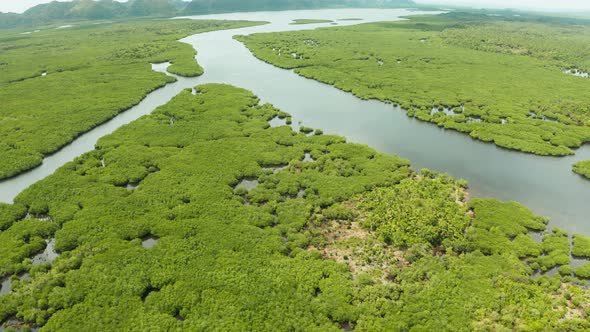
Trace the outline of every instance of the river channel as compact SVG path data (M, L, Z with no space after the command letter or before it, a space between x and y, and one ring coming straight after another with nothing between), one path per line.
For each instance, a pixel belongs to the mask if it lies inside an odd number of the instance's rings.
M280 69L256 59L243 45L233 39L233 35L310 29L358 24L370 22L399 20L403 16L422 13L402 10L351 9L326 10L242 13L196 16L191 18L266 21L270 24L245 28L210 32L191 36L180 40L198 49L197 60L205 70L205 74L197 78L182 78L152 93L138 105L82 136L55 154L46 158L42 166L14 178L0 182L0 201L11 202L18 193L37 181L51 174L63 164L92 149L99 138L163 105L182 90L202 83L225 83L248 89L261 98L262 102L268 102L293 115L293 123L321 129L326 133L345 136L349 141L366 144L384 153L394 153L410 160L415 169L427 168L469 180L471 195L518 201L529 207L536 213L550 218L551 224L567 231L590 235L590 182L571 172L571 165L579 160L590 159L590 146L586 145L577 151L576 155L562 158L536 156L502 149L490 144L473 140L468 136L407 117L404 111L391 105L372 100L364 101L331 86L298 76L291 70ZM337 23L290 25L292 19L330 19ZM163 71L166 65L158 65L153 69ZM363 20L343 20L353 18Z

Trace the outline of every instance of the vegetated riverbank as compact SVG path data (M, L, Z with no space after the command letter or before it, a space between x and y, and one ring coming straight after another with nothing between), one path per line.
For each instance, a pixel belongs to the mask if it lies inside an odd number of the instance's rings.
M11 292L0 297L0 321L13 325L37 325L52 330L117 330L141 326L157 329L169 329L278 330L401 330L405 329L470 330L485 327L500 329L572 329L589 327L585 305L590 299L590 291L578 285L569 262L569 238L558 230L546 232L542 242L535 242L528 231L543 231L547 222L519 204L477 199L465 201L465 183L430 171L412 172L405 159L380 153L366 146L347 143L343 137L293 132L289 126L270 127L269 121L278 116L288 117L245 90L225 85L205 85L184 91L163 107L101 139L96 150L76 159L20 194L13 205L0 204L0 275L11 278ZM51 238L60 256L52 262L35 265L30 258L43 249ZM545 274L534 278L532 273L558 267L563 277ZM576 252L585 255L587 238L575 239Z
M334 22L332 20L314 19L294 19L292 24L309 24L326 23L330 23Z
M590 160L586 161L582 161L577 163L573 166L573 171L589 179L590 179Z
M176 40L191 34L219 29L226 29L260 24L253 22L210 21L177 20L173 21L151 20L97 25L90 24L64 29L45 30L23 35L5 31L0 33L0 97L2 104L0 112L0 179L11 177L37 166L42 162L43 157L56 151L71 142L77 137L140 102L148 93L175 80L165 74L153 72L149 64L168 61L174 63L167 69L172 73L183 76L197 76L204 72L194 59L195 51L192 47Z
M575 68L575 72L587 72L590 67L589 57L590 25L563 25L526 22L510 22L482 15L451 13L436 16L410 17L408 21L366 24L351 27L237 36L259 59L282 68L293 69L300 75L326 83L365 99L376 99L401 105L410 116L468 134L472 137L502 147L535 154L561 156L571 154L585 142L590 142L590 80L565 73L564 69Z

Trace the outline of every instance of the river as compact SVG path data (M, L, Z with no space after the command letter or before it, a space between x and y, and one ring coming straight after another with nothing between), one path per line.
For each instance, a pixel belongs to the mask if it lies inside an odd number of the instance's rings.
M571 165L579 160L590 159L590 146L584 146L573 156L559 158L537 156L506 150L487 143L476 141L465 135L407 117L404 111L391 105L372 100L364 101L331 86L301 77L289 70L280 69L258 60L240 43L232 39L233 35L310 29L334 26L330 24L289 25L292 19L324 19L337 20L338 26L351 25L369 22L399 20L401 16L421 13L404 10L340 9L328 10L240 13L197 16L192 18L268 21L267 25L197 34L180 40L198 49L197 59L206 72L200 78L178 78L178 81L152 93L138 105L86 134L55 154L46 158L42 166L12 179L0 182L0 201L11 202L18 193L37 181L51 174L60 166L85 152L92 150L97 139L134 120L168 101L183 89L205 83L226 83L251 90L264 102L268 102L293 115L293 123L323 129L325 133L345 136L349 141L366 144L382 152L397 154L410 160L415 169L427 168L469 180L471 196L488 197L518 201L533 209L535 213L550 217L552 225L570 232L590 235L590 222L588 203L590 199L590 182L571 172ZM340 21L348 18L363 19ZM166 66L156 66L157 71Z

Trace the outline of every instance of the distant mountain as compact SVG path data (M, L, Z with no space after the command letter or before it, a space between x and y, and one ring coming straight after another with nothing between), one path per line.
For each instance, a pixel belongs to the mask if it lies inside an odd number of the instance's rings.
M185 7L184 14L201 14L225 12L242 11L277 10L303 9L326 8L359 7L377 7L384 8L415 7L416 3L411 0L250 0L246 1L240 0L193 0Z
M110 0L75 0L70 2L61 2L55 1L48 3L38 5L29 9L22 14L6 13L0 13L0 28L6 28L18 26L36 25L49 23L53 21L78 20L89 19L108 19L130 17L150 16L167 17L174 16L183 10L188 3L181 0L131 0L127 2L121 2Z
M23 23L23 20L22 15L11 13L0 13L0 28L9 28L24 24Z
M179 11L178 2L176 2L176 6L172 1L166 0L135 0L130 3L129 8L127 12L128 16L171 16L175 14ZM186 7L186 3L182 3L182 7Z
M169 17L180 14L186 15L243 11L303 9L357 7L379 7L383 8L400 7L413 7L417 5L411 0L194 0L187 2L180 0L130 0L126 2L120 2L112 0L74 0L69 2L61 2L55 1L33 7L21 14L7 13L0 13L0 28L9 28L19 26L29 26L45 24L57 21L96 19L109 19L131 17Z
M38 5L29 9L22 14L23 17L42 21L45 20L55 20L62 19L66 18L71 9L77 4L74 2L60 2L54 1L52 2Z
M177 12L179 12L185 9L185 8L190 1L191 0L170 0L169 2L176 8Z
M113 18L119 16L127 10L127 8L124 4L110 0L102 0L98 1L88 0L82 0L73 2L73 6L66 15L65 18L70 19L104 19Z

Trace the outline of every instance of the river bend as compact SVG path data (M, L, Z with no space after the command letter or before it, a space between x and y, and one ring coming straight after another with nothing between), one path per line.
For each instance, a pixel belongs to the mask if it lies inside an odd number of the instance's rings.
M45 158L42 166L0 183L0 201L11 202L17 194L39 180L51 174L59 167L78 156L93 149L99 138L163 105L182 90L202 83L226 83L251 90L264 102L268 102L293 115L293 123L323 129L325 133L342 135L352 142L364 143L382 152L397 154L410 160L415 170L424 167L469 180L471 195L519 201L537 213L551 218L551 224L570 232L590 235L590 207L590 182L573 173L570 166L578 160L590 159L590 146L584 146L573 156L558 158L536 156L502 149L494 145L473 140L469 136L440 128L434 125L407 117L404 111L391 105L372 100L364 101L331 86L298 76L291 70L280 69L256 59L243 45L233 39L233 35L310 29L333 26L329 24L289 25L291 21L298 18L335 20L341 26L370 22L399 20L402 16L422 13L402 10L351 9L313 10L222 14L190 17L197 19L215 19L269 21L266 25L198 34L180 40L198 49L197 60L205 70L205 74L197 78L177 77L177 81L151 93L138 105L85 134L55 154ZM154 66L154 70L165 71L166 64ZM362 20L342 20L348 18L361 18Z

